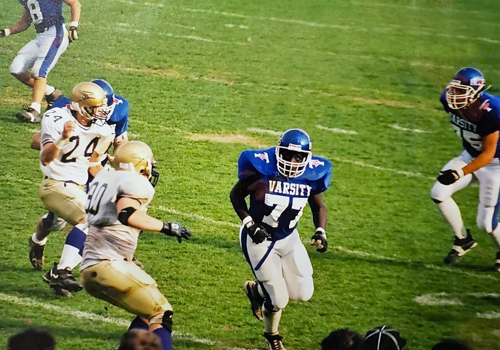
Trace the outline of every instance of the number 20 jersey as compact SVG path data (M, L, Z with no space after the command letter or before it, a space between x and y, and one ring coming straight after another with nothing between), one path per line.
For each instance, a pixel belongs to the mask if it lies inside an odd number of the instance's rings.
M83 126L73 117L69 108L54 108L46 112L42 120L42 137L41 141L42 149L45 144L52 142L56 142L61 138L65 123L69 121L74 121L76 125L74 131L57 156L49 165L45 166L40 163L41 169L44 175L52 179L62 181L70 181L82 185L86 184L88 177L89 159L93 152L104 153L107 149L112 141L114 132L112 127L107 124L101 126L93 124L89 127Z
M476 123L471 122L458 116L453 109L449 108L446 99L446 90L444 90L441 95L440 101L443 106L445 111L449 113L451 122L455 132L462 140L463 148L474 158L478 156L482 153L482 137L490 134L500 129L500 97L486 93L483 93L480 98L482 100L482 104L480 108L484 111L482 118ZM500 139L495 154L495 158L500 158Z
M256 179L249 187L250 197L249 212L255 222L264 223L273 240L280 240L291 234L296 227L306 205L309 197L326 191L330 183L332 172L332 167L329 161L321 157L313 156L307 165L303 174L295 178L287 178L280 175L277 169L275 147L265 150L246 150L241 153L238 162L238 176L240 180L249 177Z

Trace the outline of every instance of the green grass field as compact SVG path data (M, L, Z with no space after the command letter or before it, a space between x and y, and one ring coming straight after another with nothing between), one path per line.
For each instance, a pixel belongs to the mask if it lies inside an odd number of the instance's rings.
M440 167L460 152L460 144L438 102L440 92L459 68L472 65L482 70L494 93L500 93L500 71L497 67L500 54L500 5L498 1L442 0L263 1L127 0L81 0L83 8L78 40L65 52L49 77L49 82L68 93L78 82L104 77L131 105L129 136L149 143L155 152L162 177L149 213L165 220L182 222L194 232L191 241L181 244L160 234L144 232L136 254L174 307L175 349L263 349L263 326L253 318L241 284L252 276L238 245L238 221L229 201L229 192L236 180L237 157L242 150L276 145L279 133L294 127L304 128L312 137L314 153L330 158L334 166L331 188L324 195L329 211L329 251L321 255L306 243L314 232L311 216L307 208L298 228L314 265L315 294L308 303L291 302L282 314L281 333L288 350L319 349L319 342L335 328L348 327L362 333L383 323L399 329L408 340L407 350L428 350L442 338L466 339L476 350L500 349L500 276L492 271L496 249L490 237L476 228L477 185L454 196L479 246L455 266L445 266L441 261L451 248L453 235L428 195ZM32 326L48 329L57 337L58 349L110 350L116 347L132 316L81 291L69 299L57 298L29 263L27 241L44 209L37 192L41 178L37 152L29 149L29 141L39 125L20 124L14 116L21 105L29 103L31 91L11 77L8 68L17 51L35 35L33 27L24 33L0 39L0 194L1 203L0 238L0 346L4 346L11 335ZM0 28L16 24L23 8L15 1L1 2ZM46 248L46 269L59 258L65 235L54 231Z

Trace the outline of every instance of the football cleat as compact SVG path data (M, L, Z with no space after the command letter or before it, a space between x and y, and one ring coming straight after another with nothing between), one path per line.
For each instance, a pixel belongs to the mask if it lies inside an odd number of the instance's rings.
M477 242L473 238L468 229L467 231L467 237L463 239L459 239L459 238L455 236L454 245L452 249L445 258L444 261L445 264L452 264L456 262L464 255L477 246Z
M54 102L62 96L63 96L63 92L60 90L56 89L50 94L45 96L45 99L47 103L47 108L50 108Z
M40 271L43 269L44 263L44 256L43 254L44 250L44 246L42 245L37 244L33 241L31 237L30 236L29 243L29 258L32 265L34 269Z
M246 281L244 284L244 290L251 304L251 309L254 315L259 321L263 321L262 306L265 299L259 294L258 289L258 284L254 281Z
M49 286L55 290L56 294L63 293L62 295L66 296L68 295L64 295L64 291L69 292L76 292L82 290L83 288L81 283L75 279L71 272L69 268L61 270L57 269L57 263L54 263L53 267L43 275L43 280L50 285Z
M286 350L282 343L282 337L278 334L273 335L269 333L264 333L263 335L266 341L266 346L267 350Z
M21 122L30 123L37 123L41 122L40 113L34 109L30 107L24 107L21 111L16 114L17 119L21 121Z
M496 261L494 265L494 269L496 272L500 272L500 251L496 253Z

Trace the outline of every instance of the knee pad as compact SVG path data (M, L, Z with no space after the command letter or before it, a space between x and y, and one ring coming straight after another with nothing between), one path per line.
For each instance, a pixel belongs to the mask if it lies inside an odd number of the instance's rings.
M169 310L167 310L163 315L162 322L162 326L169 331L172 332L173 320L172 321L173 315L173 311Z

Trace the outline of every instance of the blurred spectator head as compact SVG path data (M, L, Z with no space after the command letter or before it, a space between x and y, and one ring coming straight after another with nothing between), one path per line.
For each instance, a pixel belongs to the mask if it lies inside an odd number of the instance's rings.
M364 346L363 341L364 339L362 335L355 331L349 330L347 327L342 329L338 329L333 331L325 338L321 341L322 350L364 350Z
M453 339L444 339L432 347L432 350L472 350L467 345L460 341Z
M8 350L54 350L56 344L55 339L49 332L35 329L27 329L27 330L20 332L9 338L8 343Z
M403 349L406 344L406 339L402 338L399 331L390 328L384 325L385 326L380 326L368 331L365 336L365 344L366 350L399 350Z
M153 333L147 330L141 329L131 329L125 333L122 337L120 345L118 350L162 350L161 340Z

